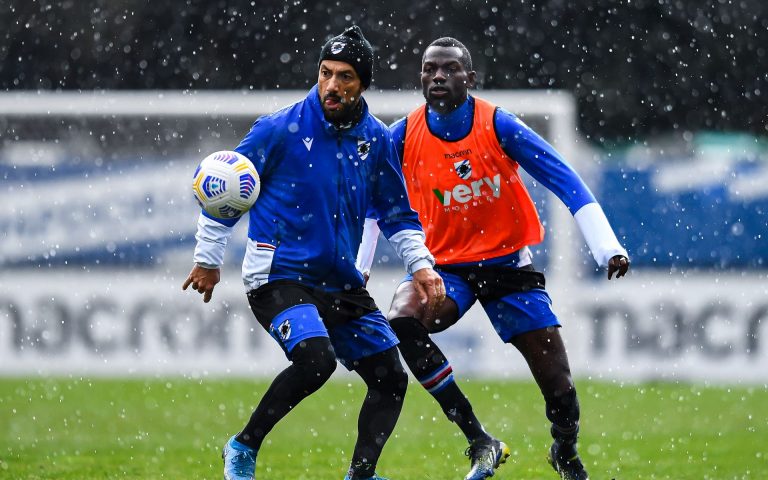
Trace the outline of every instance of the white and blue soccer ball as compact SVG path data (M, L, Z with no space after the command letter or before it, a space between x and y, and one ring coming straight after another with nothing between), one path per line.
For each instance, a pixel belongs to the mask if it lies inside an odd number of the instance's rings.
M253 206L260 192L260 183L259 176L250 160L246 157L234 151L219 151L209 155L202 160L194 173L192 186L194 195L201 208L212 217L223 219L231 219L240 217Z

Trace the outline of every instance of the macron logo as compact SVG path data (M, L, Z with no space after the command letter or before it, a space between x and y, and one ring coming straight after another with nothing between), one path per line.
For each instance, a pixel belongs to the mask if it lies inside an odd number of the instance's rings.
M500 190L501 182L499 173L492 178L486 177L472 182L468 185L462 183L454 186L452 190L447 190L443 192L437 189L433 189L434 193L445 207L450 206L452 201L455 200L460 203L466 203L475 198L483 196L483 187L489 187L494 198L500 197Z
M302 141L304 144L307 150L310 151L312 146L313 140L313 138L307 137L305 138L303 138Z

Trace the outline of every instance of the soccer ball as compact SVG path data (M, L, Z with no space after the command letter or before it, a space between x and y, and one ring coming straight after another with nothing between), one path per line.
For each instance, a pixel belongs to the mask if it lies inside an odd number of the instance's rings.
M194 174L192 187L195 198L202 209L211 216L221 219L232 219L240 217L253 206L260 192L260 182L259 177L251 161L246 157L234 151L218 151L206 157L201 161Z

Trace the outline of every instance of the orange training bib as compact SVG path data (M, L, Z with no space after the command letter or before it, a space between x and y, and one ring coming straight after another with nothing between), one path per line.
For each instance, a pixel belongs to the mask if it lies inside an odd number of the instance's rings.
M535 207L518 173L519 165L503 151L496 136L493 119L496 106L475 97L473 126L468 136L455 141L445 141L430 133L426 120L426 105L422 105L408 116L406 128L403 168L411 205L418 213L426 234L426 245L434 256L438 264L476 262L509 254L525 246L541 242L545 233Z

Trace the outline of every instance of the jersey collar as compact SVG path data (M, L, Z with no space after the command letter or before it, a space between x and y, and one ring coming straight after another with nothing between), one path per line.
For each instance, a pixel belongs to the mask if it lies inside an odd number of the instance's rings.
M444 140L453 141L466 137L471 130L474 118L474 101L473 97L468 95L467 100L461 105L454 110L446 114L442 114L430 109L428 104L426 110L426 119L428 127L431 133Z

